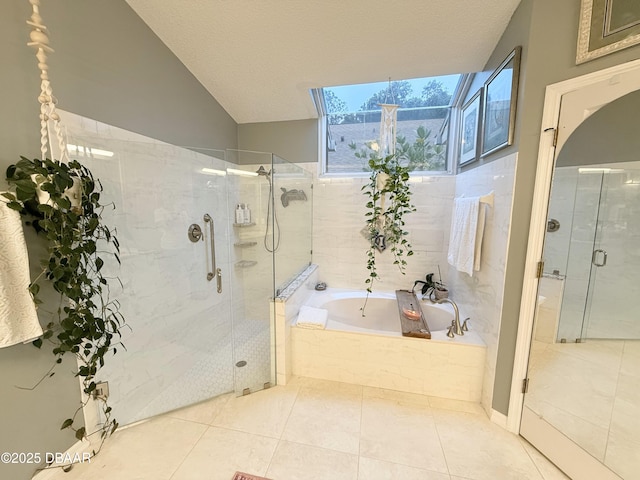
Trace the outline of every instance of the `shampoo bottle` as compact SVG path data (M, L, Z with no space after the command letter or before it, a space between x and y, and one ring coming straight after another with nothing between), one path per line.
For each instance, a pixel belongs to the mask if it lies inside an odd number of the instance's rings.
M248 204L245 205L244 214L244 223L246 224L250 224L251 222L251 211Z
M244 212L242 209L240 204L237 204L237 206L235 212L235 222L236 224L240 224L244 223Z

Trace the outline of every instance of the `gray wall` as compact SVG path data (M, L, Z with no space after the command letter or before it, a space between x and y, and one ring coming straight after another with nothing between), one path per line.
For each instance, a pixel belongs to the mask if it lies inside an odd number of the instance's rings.
M475 74L468 92L465 97L464 103L470 99L484 84L494 71L513 50L517 46L522 46L517 107L522 104L525 93L525 83L527 72L527 63L530 21L532 10L532 1L523 0L514 13L510 22L489 59L483 71ZM478 167L484 164L513 153L517 151L521 130L521 121L515 121L514 141L512 145L480 159L476 162L462 167L462 171L467 171ZM519 118L522 112L517 108L516 114Z
M518 152L518 164L515 182L514 207L506 273L505 289L493 401L493 409L507 415L517 334L518 321L533 195L545 91L547 85L555 83L640 58L640 45L576 66L575 62L580 0L523 0L520 7L531 11L525 75L521 79L522 95L519 102L517 123L519 131L515 148Z
M297 163L318 163L318 122L316 118L306 120L263 123L242 124L238 126L238 148L245 150L271 152L290 162Z
M156 37L123 0L65 0L60 2L44 2L41 11L45 24L49 27L52 46L56 51L49 56L50 77L60 108L113 125L178 145L220 149L237 148L237 125L233 120L160 40ZM79 384L72 374L75 366L72 358L58 368L55 376L45 381L34 391L19 390L15 386L32 386L48 371L54 358L48 347L40 351L28 344L0 349L0 396L2 403L0 414L0 451L33 452L63 452L76 441L69 431L60 432L59 425L79 406ZM34 51L26 46L29 30L25 22L31 14L29 2L22 0L3 0L0 18L0 104L2 108L0 119L0 191L6 188L4 170L21 156L39 157L39 124L38 115L39 73ZM0 464L0 478L29 479L35 467L31 465L17 466ZM32 267L38 264L37 250L43 246L27 232Z

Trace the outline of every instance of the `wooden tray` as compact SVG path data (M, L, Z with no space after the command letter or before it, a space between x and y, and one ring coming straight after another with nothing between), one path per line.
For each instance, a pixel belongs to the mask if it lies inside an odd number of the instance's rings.
M412 291L406 290L396 290L396 294L402 333L403 336L431 339L431 334L426 322L418 300L416 296Z

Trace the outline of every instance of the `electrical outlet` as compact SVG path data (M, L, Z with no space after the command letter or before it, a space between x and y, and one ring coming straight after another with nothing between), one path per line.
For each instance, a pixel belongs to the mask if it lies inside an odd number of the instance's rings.
M100 398L98 399L106 400L109 396L109 389L108 382L101 382L97 384L96 383L96 387L93 393L93 398L96 399Z

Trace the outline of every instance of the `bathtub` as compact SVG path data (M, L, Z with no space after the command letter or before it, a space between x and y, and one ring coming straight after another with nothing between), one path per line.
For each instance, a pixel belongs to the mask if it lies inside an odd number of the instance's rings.
M487 347L473 329L472 315L470 329L464 336L446 337L446 331L453 317L452 307L448 304L436 305L421 301L421 306L432 333L432 339L402 337L395 292L375 292L370 294L363 317L360 310L364 303L366 292L335 289L311 293L304 305L328 309L327 328L319 330L290 326L291 374L297 375L466 401L480 402Z
M340 331L395 336L402 336L397 303L395 292L372 292L367 299L366 291L357 291L334 289L314 292L305 304L317 308L322 308L328 311L327 329ZM454 317L453 307L449 304L433 304L428 301L420 302L423 313L433 337L439 339L446 338L446 332ZM366 299L366 305L363 317L362 310Z

